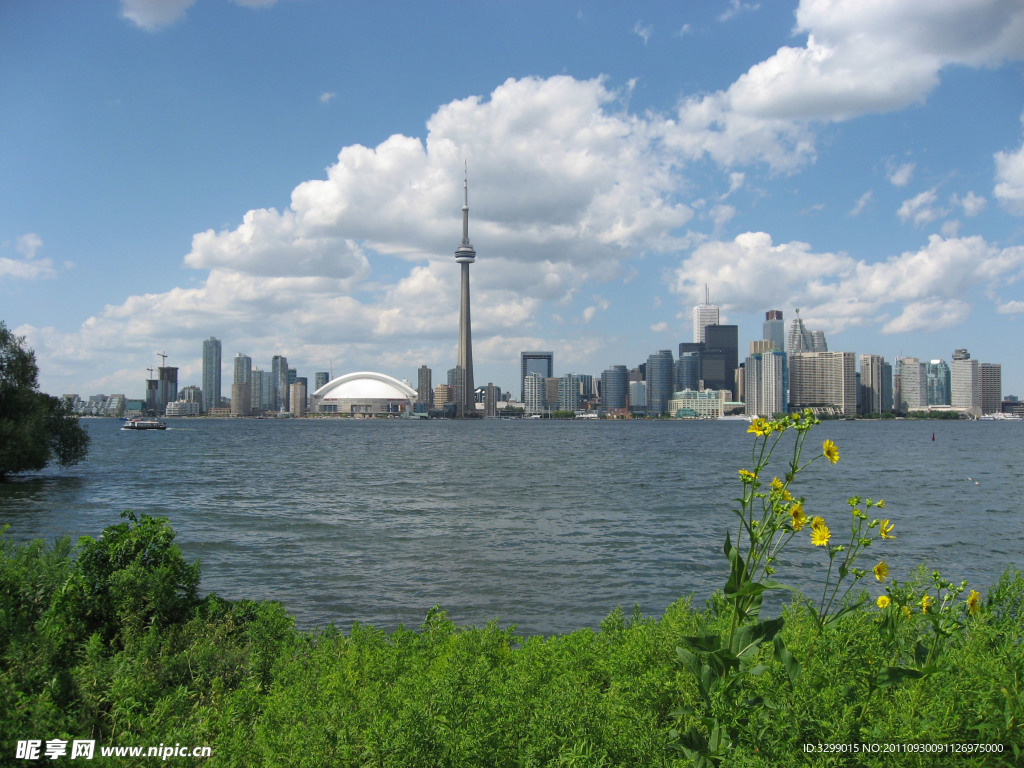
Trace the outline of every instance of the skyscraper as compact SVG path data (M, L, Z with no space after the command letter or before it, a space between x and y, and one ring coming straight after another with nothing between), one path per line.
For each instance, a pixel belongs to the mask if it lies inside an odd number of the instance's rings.
M251 383L252 379L252 366L250 357L241 353L237 353L233 365L233 383Z
M980 416L982 412L981 391L978 361L971 359L967 349L958 349L954 351L951 369L951 407L962 410L973 416Z
M987 363L980 363L978 367L982 412L985 415L1001 413L1002 396L1001 377L1001 364Z
M629 372L625 365L614 365L610 368L605 370L601 376L601 403L600 412L604 414L620 412L624 412L628 406Z
M287 411L290 404L289 391L289 380L287 358L283 356L277 355L272 358L272 372L273 380L271 393L272 397L271 409L275 411Z
M789 371L789 406L791 410L810 408L820 412L846 416L855 415L857 406L856 369L854 352L805 352L788 355Z
M203 412L220 407L222 394L221 387L221 370L222 346L220 341L212 336L203 342L202 390L203 394Z
M427 412L433 407L433 396L432 373L431 369L425 365L421 365L418 370L417 387L417 397L416 410L422 412Z
M705 389L726 390L730 398L735 397L735 375L738 364L738 325L719 325L715 324L705 327L705 348L701 354L701 374Z
M705 289L705 302L694 307L693 312L693 343L705 342L705 328L709 325L715 325L719 324L720 315L718 306L710 304L709 292L706 284Z
M765 320L763 324L763 330L762 339L774 342L776 350L785 351L785 340L786 336L782 310L770 310L765 313Z
M797 317L791 321L787 337L786 351L791 353L802 352L823 352L828 351L824 331L820 330L809 330L799 316L799 309L796 309Z
M661 350L657 353L650 355L647 360L647 415L652 416L659 416L668 413L668 403L672 396L674 389L674 360L671 350Z
M460 392L456 407L456 416L462 416L475 413L475 405L471 333L469 265L475 262L476 253L469 241L468 175L464 182L463 231L462 242L455 252L456 261L461 267L461 284L457 368L462 370L457 380L461 387L456 389Z
M553 377L553 351L521 351L521 383L523 386L521 394L521 402L525 396L525 380L528 375L534 373L540 374L545 379Z
M892 366L879 355L862 354L860 358L860 412L865 415L878 414L892 410Z
M910 357L900 357L896 359L895 373L896 401L896 410L905 413L927 409L927 383L926 366L916 358Z

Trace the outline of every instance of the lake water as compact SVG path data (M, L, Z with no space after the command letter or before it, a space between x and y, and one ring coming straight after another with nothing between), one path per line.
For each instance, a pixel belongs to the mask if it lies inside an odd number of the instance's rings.
M683 594L702 600L723 585L727 572L722 546L726 528L736 531L732 500L741 493L737 469L751 465L746 422L619 422L328 420L171 420L166 432L123 432L116 420L84 420L93 442L87 461L67 470L56 468L0 485L0 522L14 539L96 536L125 509L169 518L185 557L202 561L202 589L227 597L280 600L304 629L333 622L345 629L356 620L386 629L419 625L432 605L440 604L458 624L515 623L522 635L562 632L597 624L617 606L655 616ZM884 497L897 539L868 549L865 569L884 557L898 580L923 561L955 582L966 578L984 594L1007 566L1024 567L1024 424L1008 422L826 422L812 430L807 456L818 452L825 437L838 443L842 460L833 467L822 459L798 477L793 492L807 497L807 514L825 516L837 540L848 528L847 496ZM775 578L814 589L827 556L798 536Z

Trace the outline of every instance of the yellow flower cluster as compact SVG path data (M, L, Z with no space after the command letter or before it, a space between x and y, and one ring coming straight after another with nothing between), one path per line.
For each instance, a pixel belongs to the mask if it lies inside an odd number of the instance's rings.
M823 518L818 515L811 520L811 541L814 546L827 546L830 540L831 533Z

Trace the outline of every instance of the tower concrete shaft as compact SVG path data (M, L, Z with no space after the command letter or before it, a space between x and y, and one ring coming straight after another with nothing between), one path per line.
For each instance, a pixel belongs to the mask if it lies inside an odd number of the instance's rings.
M471 334L470 288L469 265L475 261L476 253L469 241L468 223L469 219L468 196L468 176L464 184L463 229L462 242L455 252L456 261L461 265L461 283L458 348L456 371L456 405L458 416L475 413L475 387L474 383Z

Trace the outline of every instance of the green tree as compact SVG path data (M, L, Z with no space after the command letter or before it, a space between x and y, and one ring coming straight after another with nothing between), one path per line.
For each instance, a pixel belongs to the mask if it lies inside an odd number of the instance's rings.
M15 336L0 320L0 482L9 474L42 469L54 459L62 466L74 464L85 458L90 438L65 401L38 391L38 369L33 351L25 346L24 337Z

